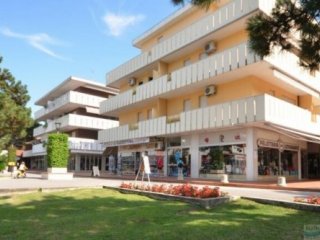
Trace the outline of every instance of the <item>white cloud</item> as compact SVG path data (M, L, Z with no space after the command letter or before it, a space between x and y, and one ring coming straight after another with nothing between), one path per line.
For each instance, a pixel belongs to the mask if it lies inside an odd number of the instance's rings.
M65 60L64 58L48 48L46 45L60 45L60 42L54 39L47 34L45 33L32 34L28 35L17 33L12 31L8 28L2 28L1 30L0 28L0 33L5 36L15 38L21 39L23 40L33 47L46 54L52 57Z
M112 13L107 13L102 19L107 26L108 29L110 34L114 36L120 36L128 27L133 26L138 23L142 21L145 17L142 15L119 15Z

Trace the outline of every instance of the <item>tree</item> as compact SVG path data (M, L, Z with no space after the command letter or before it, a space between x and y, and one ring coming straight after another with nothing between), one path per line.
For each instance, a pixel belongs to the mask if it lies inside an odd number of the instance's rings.
M28 94L27 87L20 82L15 80L15 79L8 69L4 69L0 68L0 149L4 149L11 145L20 146L22 143L27 133L26 130L27 128L32 126L33 122L31 115L31 109L25 106L30 98ZM0 57L0 64L2 61L2 57Z
M262 57L270 55L274 47L277 46L284 50L292 51L298 55L300 59L300 65L311 72L320 71L320 0L299 0L299 4L290 0L277 0L277 3L270 16L260 13L249 19L247 29L249 33L250 42L250 46L253 51Z
M294 1L290 0L277 0L275 7L270 16L260 13L250 18L248 22L247 29L249 33L249 38L250 48L258 55L262 57L270 55L274 47L278 46L283 50L291 51L298 55L300 59L300 65L311 72L318 71L320 70L320 0L298 0ZM192 4L204 8L208 8L215 0L188 0ZM184 4L187 0L170 0L174 4Z

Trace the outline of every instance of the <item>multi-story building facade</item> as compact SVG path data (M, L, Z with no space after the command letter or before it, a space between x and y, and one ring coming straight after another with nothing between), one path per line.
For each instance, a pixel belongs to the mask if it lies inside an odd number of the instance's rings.
M43 124L33 130L33 135L35 139L31 150L24 151L23 156L27 163L31 169L42 170L47 168L46 153L46 143L48 134L59 131L69 135L69 143L70 155L68 167L68 171L84 172L92 170L92 166L99 166L100 170L106 170L108 163L104 155L105 145L98 142L98 130L106 129L118 126L118 120L114 117L101 116L99 113L99 106L100 102L118 94L118 89L110 87L91 81L74 77L70 77L35 102L36 105L42 106L42 108L35 112L34 117L36 121Z
M223 173L228 174L231 179L248 180L269 180L281 175L291 179L298 179L304 177L320 177L319 160L320 120L319 116L320 90L319 72L311 75L299 67L297 56L291 52L275 49L272 55L262 59L249 50L246 22L251 16L259 12L269 13L275 4L275 0L221 0L211 5L207 11L188 5L179 10L134 40L134 46L142 49L140 54L107 74L107 86L120 88L120 94L100 104L100 114L118 117L120 126L99 132L99 141L110 147L119 145L119 157L122 171L132 173L136 170L140 151L148 151L154 172L169 176L177 176L177 161L182 158L184 176L215 178L220 178Z

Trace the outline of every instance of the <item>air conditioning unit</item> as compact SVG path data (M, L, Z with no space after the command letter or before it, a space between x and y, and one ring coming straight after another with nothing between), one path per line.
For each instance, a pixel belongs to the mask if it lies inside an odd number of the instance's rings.
M136 85L136 78L130 78L128 82L129 85L132 86Z
M155 147L156 150L163 150L164 149L164 145L162 141L158 141L160 142L156 142Z
M214 42L212 41L208 43L204 46L204 49L205 53L209 54L215 51L216 50L216 46Z
M205 96L210 96L215 94L216 92L216 86L212 85L208 86L205 88Z

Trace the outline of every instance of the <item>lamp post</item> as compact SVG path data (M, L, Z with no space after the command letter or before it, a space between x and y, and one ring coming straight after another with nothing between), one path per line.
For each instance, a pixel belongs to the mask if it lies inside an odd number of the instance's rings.
M55 122L55 125L57 133L59 133L59 131L61 126L61 122Z
M283 144L280 140L279 138L278 143L279 156L278 161L278 172L279 170L278 177L278 186L280 186L285 187L286 185L286 178L282 176L281 171L282 170L281 167L281 155L284 150L284 148Z

